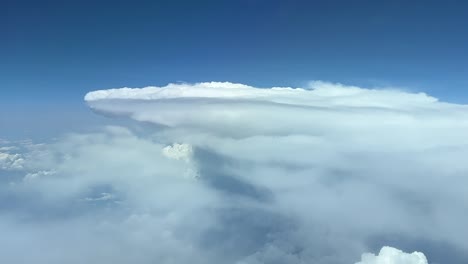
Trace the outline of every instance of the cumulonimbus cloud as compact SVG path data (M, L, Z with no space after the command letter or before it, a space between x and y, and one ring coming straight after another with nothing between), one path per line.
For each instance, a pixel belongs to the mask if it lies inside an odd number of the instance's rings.
M353 233L363 238L403 233L401 240L409 240L414 237L447 241L461 248L468 246L457 232L463 229L461 222L452 220L466 215L458 213L464 206L461 201L467 201L467 195L454 181L466 182L462 172L467 170L460 158L467 152L468 106L445 103L423 93L411 93L396 89L367 89L318 81L305 88L277 87L259 88L241 84L225 83L170 84L164 87L128 88L97 91L88 93L85 98L89 106L98 112L131 117L136 120L166 126L173 134L167 136L174 140L188 142L199 148L207 148L226 157L254 166L241 171L235 166L227 166L237 177L254 185L264 187L276 197L275 204L299 218L305 218L315 223L346 226L336 228L335 232ZM315 213L314 217L303 212L308 205ZM360 219L369 217L375 220L370 222ZM346 216L347 223L342 223L341 216ZM429 218L437 228L426 223Z
M423 93L410 93L395 89L369 89L315 81L305 88L257 88L241 84L211 82L195 84L176 84L138 89L124 88L89 92L84 99L95 112L111 116L125 116L146 124L133 129L111 126L94 133L66 135L55 142L21 155L25 157L23 172L1 188L0 192L13 201L6 217L0 217L0 232L17 238L8 243L0 239L0 247L7 249L0 261L13 263L24 245L37 245L25 262L50 263L212 263L258 264L285 263L349 264L358 262L363 252L377 252L384 247L377 255L365 254L359 263L426 264L424 254L406 253L390 247L400 248L405 252L425 252L429 263L466 263L468 248L466 222L468 218L468 195L466 190L468 166L464 159L468 154L468 106L445 103ZM47 252L40 242L47 238L59 251Z

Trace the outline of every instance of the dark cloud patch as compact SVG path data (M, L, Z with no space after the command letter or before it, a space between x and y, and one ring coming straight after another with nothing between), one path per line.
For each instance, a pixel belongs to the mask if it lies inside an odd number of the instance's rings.
M246 166L240 161L231 159L208 149L196 148L194 158L197 162L199 175L200 175L200 180L204 182L213 188L226 194L235 196L246 197L261 202L272 202L274 197L272 192L266 188L259 186L257 186L247 181L248 175L241 177L228 172L230 167Z

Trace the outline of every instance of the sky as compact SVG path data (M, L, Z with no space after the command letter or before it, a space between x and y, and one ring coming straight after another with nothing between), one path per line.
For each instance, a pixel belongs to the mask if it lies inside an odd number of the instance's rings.
M1 41L0 45L2 98L15 104L39 98L48 104L77 102L87 91L109 87L140 87L150 85L162 85L173 82L227 81L245 83L261 87L277 85L300 86L311 80L324 80L362 86L396 86L418 91L424 91L447 100L466 103L468 60L468 4L464 1L266 1L259 0L241 1L74 1L24 1L2 0L1 5Z
M468 154L468 3L464 1L178 1L38 1L0 0L0 235L0 263L74 264L82 263L243 264L468 264L468 222L468 166L464 159Z
M260 87L283 86L302 87L312 80L322 80L366 87L397 87L411 91L423 91L449 102L467 103L468 71L468 4L464 1L270 1L257 0L245 1L180 1L44 1L2 0L0 4L0 87L1 91L0 120L29 137L59 129L50 129L51 124L33 128L23 125L33 112L36 119L76 126L63 113L75 116L74 120L92 119L81 99L90 90L124 87L139 87L179 82L229 81L248 84ZM15 116L15 123L9 116Z

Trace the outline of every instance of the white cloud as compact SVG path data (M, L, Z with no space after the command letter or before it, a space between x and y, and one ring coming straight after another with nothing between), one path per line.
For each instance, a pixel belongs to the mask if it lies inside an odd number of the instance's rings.
M330 104L347 106L380 107L390 107L403 106L412 108L416 104L431 104L438 100L423 93L415 94L411 94L396 90L372 90L351 86L347 86L318 81L310 83L308 88L276 87L259 89L254 87L242 84L225 82L209 82L193 84L172 84L162 87L126 88L103 90L90 92L85 95L85 101L90 102L102 100L122 99L141 100L162 100L186 98L234 99L243 100L253 100L295 105L302 106L330 106Z
M108 91L91 92L86 95L87 102L95 111L128 116L139 121L150 122L186 130L194 129L224 136L237 137L299 135L315 135L320 136L326 133L329 138L333 137L339 140L354 140L356 146L381 148L381 137L386 138L387 148L397 147L403 143L410 148L433 147L457 144L468 144L468 140L462 131L468 128L468 115L467 106L442 103L424 94L414 94L393 90L368 90L355 87L348 87L319 82L312 85L313 89L302 89L282 88L260 89L243 85L224 83L203 83L194 85L182 84L173 84L162 88L152 87L140 89L115 89Z
M6 152L17 149L16 147L12 146L3 146L5 147L0 147L0 152Z
M114 199L116 197L113 194L104 192L99 195L101 196L95 197L88 197L84 198L84 201L92 202L99 201L106 201Z
M196 166L193 160L193 147L189 144L183 144L176 143L167 146L162 149L163 155L170 159L186 162L183 166L187 168L184 174L185 178L198 178L199 176Z
M16 238L0 244L9 253L0 257L0 262L15 263L26 244L35 249L22 262L51 263L220 263L289 263L346 264L358 260L361 254L386 245L402 248L417 248L425 253L430 261L441 263L466 263L467 258L461 252L468 251L466 224L468 197L466 190L468 166L464 159L468 154L468 107L461 105L443 103L428 95L407 93L396 89L367 89L314 81L304 89L282 88L259 89L245 85L226 83L174 84L159 88L110 90L89 93L86 97L88 103L96 112L124 116L158 125L143 124L133 129L110 125L94 133L68 134L45 146L23 141L24 173L7 176L17 184L0 188L0 193L10 198L7 217L0 215L0 233ZM391 254L385 249L378 256L364 255L370 260L381 261ZM436 251L441 242L445 252ZM46 250L52 247L58 250L53 252Z
M32 181L36 180L41 177L44 177L56 174L56 172L52 170L42 170L44 171L30 172L28 173L24 176L23 181L28 182L28 181Z
M19 170L23 169L24 159L21 154L15 154L17 153L12 154L4 152L0 152L0 169L7 170Z
M378 255L375 255L371 253L367 253L362 255L362 260L355 264L429 264L424 254L419 252L407 253L397 249L390 247L383 247L380 251Z
M305 222L331 227L342 237L351 236L364 238L383 233L403 233L409 236L433 237L468 249L468 244L458 230L463 230L463 223L452 219L466 218L468 196L460 185L468 168L460 158L468 154L468 106L441 102L423 93L410 93L395 89L367 89L323 82L313 82L306 88L277 87L269 88L257 88L240 84L210 82L194 84L173 84L163 87L149 87L141 89L114 89L88 93L85 98L91 108L99 112L128 116L136 120L168 126L161 133L170 142L186 142L198 148L206 148L229 160L237 161L237 165L212 163L220 172L235 175L241 180L270 191L275 198L275 208ZM430 217L432 224L418 224ZM305 208L312 208L313 213L307 213ZM362 218L368 218L375 221L363 221Z
M192 146L191 146L187 144L183 144L173 143L175 144L164 147L162 151L165 156L172 159L188 161L192 158L193 152Z

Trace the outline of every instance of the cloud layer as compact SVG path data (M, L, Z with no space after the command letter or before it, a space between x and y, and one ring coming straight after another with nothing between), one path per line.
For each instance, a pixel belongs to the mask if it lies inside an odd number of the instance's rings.
M468 218L468 196L466 190L468 166L464 159L468 154L468 106L440 102L429 95L409 93L396 89L367 89L315 81L305 88L257 88L239 84L213 82L196 84L172 84L162 87L110 89L88 93L84 99L95 112L109 116L124 116L140 122L132 128L108 126L94 133L68 135L45 145L4 142L3 148L14 146L24 151L16 153L24 160L22 169L10 175L1 189L0 194L8 198L0 219L0 231L13 239L0 241L7 254L0 256L0 262L18 262L19 253L25 246L33 248L30 255L21 257L23 262L50 263L218 263L255 264L259 263L380 264L466 263L468 248L466 222ZM390 247L399 248L406 252L424 252L428 260L420 253L407 254ZM359 263L362 252L376 252L380 254L365 254Z

